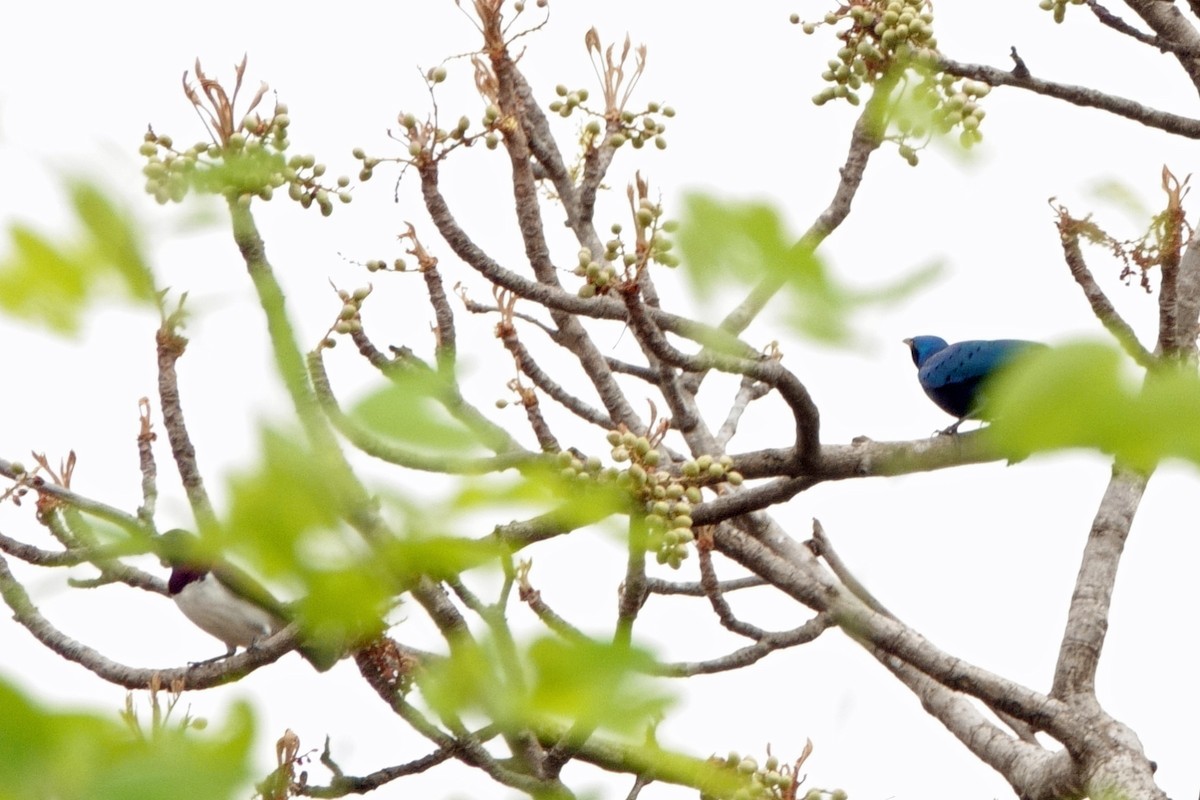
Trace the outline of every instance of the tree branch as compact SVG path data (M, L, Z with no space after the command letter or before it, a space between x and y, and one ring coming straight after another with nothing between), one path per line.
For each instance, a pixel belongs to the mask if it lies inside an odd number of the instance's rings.
M1094 688L1095 675L1107 630L1112 595L1121 554L1149 476L1119 466L1114 468L1108 487L1094 518L1073 594L1052 685L1051 696L1061 700L1095 703Z
M939 59L938 66L941 70L962 77L985 82L993 86L1012 86L1065 101L1078 106L1098 109L1139 123L1146 126L1188 138L1200 138L1200 120L1190 118L1150 108L1130 99L1104 93L1094 89L1075 85L1057 83L1036 78L1019 70L1008 71L988 66L958 62L944 57Z

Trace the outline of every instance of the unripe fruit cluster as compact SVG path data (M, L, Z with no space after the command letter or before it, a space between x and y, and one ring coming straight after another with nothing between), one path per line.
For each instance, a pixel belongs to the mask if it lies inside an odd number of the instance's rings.
M922 110L920 116L929 118L925 124L909 121L899 125L900 155L913 165L917 163L916 150L908 140L925 140L933 130L946 133L956 127L961 128L960 141L966 148L982 140L978 128L984 114L975 101L986 94L990 87L968 81L959 86L960 78L937 71L937 41L932 29L933 15L930 0L871 0L844 5L826 15L821 23L803 22L804 32L812 34L820 24L835 25L848 21L850 25L835 34L842 44L835 59L830 59L822 77L829 85L812 98L818 106L836 99L844 99L853 105L861 103L857 91L864 86L873 86L884 76L896 69L912 67L902 85L905 95L899 98L897 105L902 106L911 100ZM1047 0L1051 2L1073 2L1077 0ZM793 14L792 21L800 24L798 16Z
M368 285L349 292L344 290L338 290L338 295L343 304L334 323L330 328L326 336L320 343L320 348L333 348L337 344L332 334L348 335L362 330L361 313L362 304L372 291L372 287Z
M822 78L832 84L813 98L818 106L836 98L843 98L855 106L861 102L856 91L864 85L872 85L896 64L914 62L918 65L931 66L936 63L936 41L932 28L933 15L928 0L878 0L872 3L847 5L825 15L824 24L834 25L849 20L850 26L838 32L837 37L842 43L836 58L829 61ZM803 29L807 33L815 32L817 23L806 22Z
M581 286L578 292L579 296L587 298L608 293L617 282L618 272L614 265L619 261L626 270L638 264L640 260L653 261L670 268L678 267L680 260L672 251L674 244L666 235L678 229L678 223L672 220L662 220L662 206L643 198L633 216L639 245L632 250L627 249L620 236L624 229L619 223L614 223L610 229L614 237L606 241L602 261L596 261L589 248L583 248L579 253L579 264L573 271L575 275L586 278L586 283Z
M776 800L795 796L793 785L795 779L787 765L781 765L777 757L769 756L761 767L753 756L742 756L735 752L730 752L725 759L715 756L709 761L742 776L746 782L731 796L737 800ZM702 793L701 800L714 800Z
M915 149L909 142L927 140L931 133L948 134L956 128L960 129L959 140L962 147L969 147L983 140L979 128L986 113L978 101L988 94L991 88L988 84L959 78L946 73L935 75L925 75L913 82L904 98L894 109L891 124L900 143L899 154L915 167L918 161Z
M352 156L363 164L358 175L359 180L363 182L370 180L373 176L373 169L380 163L380 159L368 156L361 147L355 147L352 151Z
M403 272L407 270L407 262L403 257L395 258L390 266L384 259L378 259L368 260L365 264L366 269L371 272L388 271Z
M675 475L659 468L662 456L648 437L636 435L626 430L612 430L607 435L607 440L612 447L611 458L619 464L630 464L618 475L618 484L627 487L642 504L648 539L647 548L655 552L658 563L678 568L689 553L688 544L695 540L692 512L703 500L701 487L725 481L735 485L742 483L742 475L731 469L732 461L727 455L716 459L706 455L684 463L681 474Z
M1069 5L1083 5L1086 0L1040 0L1039 6L1042 10L1051 11L1055 22L1060 24L1065 20L1066 7Z
M675 114L674 108L657 102L649 102L643 112L621 111L618 118L619 128L604 141L607 146L618 148L628 143L638 150L650 141L659 149L666 149L667 142L664 136L666 124L657 117L672 118ZM556 88L557 99L549 103L548 110L568 119L577 109L591 116L584 128L584 145L591 146L605 129L605 114L588 109L585 104L589 96L588 90L584 88L573 90L560 83Z
M564 118L570 117L574 110L581 107L587 100L590 94L586 88L581 88L577 90L572 90L560 83L555 90L557 96L562 99L553 101L548 105L548 109Z
M254 198L272 200L275 190L287 186L287 195L307 209L315 203L324 216L332 214L334 198L345 204L351 201L348 176L338 177L335 188L324 186L319 181L327 169L311 155L296 155L285 159L285 152L289 144L287 133L290 122L286 106L281 103L276 105L273 115L265 119L256 114L248 115L223 144L199 142L184 150L176 149L172 137L147 131L138 152L147 160L142 172L147 179L145 190L161 204L182 201L189 190L226 196L247 207Z
M560 470L560 476L567 480L586 479L595 480L606 483L618 481L620 472L614 468L603 468L600 458L594 457L589 457L585 460L577 457L569 451L560 451L557 455L557 465Z
M610 147L619 148L628 142L634 149L640 149L651 141L657 149L665 149L668 143L665 138L666 124L656 117L672 118L676 114L673 107L654 102L649 102L644 112L621 111L619 119L620 129L609 136L605 143Z
M434 126L421 120L413 113L402 112L397 115L397 120L408 143L407 154L415 162L426 156L434 158L434 150L439 147L444 152L460 144L470 145L480 134L468 135L472 123L465 115L460 117L454 127L449 129ZM363 161L363 167L359 177L365 180L370 178L373 168L379 163L378 159L368 159L360 147L354 150L355 157ZM445 79L445 67L439 67L429 71L427 76L432 83L438 83ZM491 116L493 106L489 106L489 111L485 118L484 126L491 126L498 116L498 110ZM488 148L495 147L489 138Z
M611 263L601 263L593 259L590 249L585 247L578 252L578 264L573 271L575 275L586 278L586 282L580 286L578 293L579 297L588 298L609 293L618 280L618 272Z

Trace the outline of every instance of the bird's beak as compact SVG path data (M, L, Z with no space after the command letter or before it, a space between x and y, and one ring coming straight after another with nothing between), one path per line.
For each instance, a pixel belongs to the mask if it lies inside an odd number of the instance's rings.
M909 338L905 338L901 342L907 346L911 347L913 339Z

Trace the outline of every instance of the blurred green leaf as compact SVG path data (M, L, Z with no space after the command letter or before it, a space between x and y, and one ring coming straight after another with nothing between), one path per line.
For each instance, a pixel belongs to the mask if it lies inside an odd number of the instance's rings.
M1073 447L1093 447L1115 454L1124 438L1122 430L1134 416L1133 387L1119 378L1120 354L1107 346L1096 344L1075 344L1033 354L999 376L988 389L989 405L995 418L990 430L1005 450L1018 457L1034 452Z
M339 524L341 503L333 478L339 472L324 467L319 457L307 447L302 436L266 428L263 432L261 447L262 461L254 471L234 476L229 482L230 509L227 528L231 544L253 553L257 564L269 573L295 573L301 565L297 563L303 538L312 532L334 528Z
M1153 217L1154 213L1138 195L1132 187L1114 177L1096 179L1088 188L1091 195L1097 199L1106 201L1123 212L1131 220L1140 226L1144 226Z
M671 703L670 695L654 687L653 681L644 674L656 664L654 657L644 650L593 641L567 641L556 638L542 638L532 644L528 653L534 672L530 707L535 714L563 718L622 733L635 733L663 714Z
M155 301L156 292L151 269L144 257L139 233L130 214L120 209L94 184L80 180L73 180L67 183L73 207L91 239L100 262L112 265L122 278L131 298L143 301Z
M0 307L17 316L42 323L58 333L72 334L77 333L81 323L80 317L88 295L88 279L85 266L81 261L61 251L47 238L20 223L13 223L8 230L13 250L0 264Z
M565 476L560 469L549 465L533 465L523 469L521 474L509 479L496 480L491 478L464 481L461 489L451 500L452 509L463 511L500 506L521 506L556 515L571 529L596 522L612 514L628 513L632 503L630 492L613 482L601 482L591 477Z
M796 238L789 236L777 211L766 203L746 202L724 202L703 194L693 193L684 197L684 212L677 238L696 289L706 298L722 287L732 283L744 284L771 274L786 282L818 291L829 288L822 264L807 250L793 246Z
M781 282L787 291L779 304L786 321L799 333L829 344L850 345L857 339L849 324L851 315L860 307L871 304L894 303L929 284L939 273L936 264L916 271L886 286L865 290L855 290L838 284L820 259L798 243L799 237L790 234L776 209L764 203L720 201L710 196L695 193L685 196L683 217L677 238L689 278L702 298L708 299L719 290L751 284L767 277Z
M143 738L113 718L88 713L56 711L40 707L0 679L0 796L0 800L27 800L34 797L63 800L157 800L166 796L180 800L209 800L244 796L248 774L248 757L253 735L253 717L247 705L236 705L224 731L200 733L170 729ZM202 775L204 780L180 780L181 775Z
M262 462L252 471L232 477L229 485L230 509L221 550L223 555L237 554L251 571L284 585L298 599L294 605L295 616L306 634L306 644L316 650L340 651L343 647L379 630L398 582L386 565L354 534L346 533L341 516L344 495L335 483L342 471L324 466L320 457L306 445L302 436L266 428L262 434Z
M422 692L433 708L444 714L479 711L507 726L535 727L551 719L626 734L644 731L671 703L670 697L654 685L654 681L645 674L656 663L651 655L638 649L592 641L580 642L547 637L534 640L520 655L526 673L518 684L499 672L500 658L493 643L467 644L455 649L450 658L429 666L420 684Z
M456 455L461 455L476 444L476 436L448 414L438 398L443 389L441 378L432 372L413 370L395 375L389 384L369 395L358 403L351 412L351 416L370 431L413 447L440 452L452 452Z
M465 640L454 647L448 657L426 665L420 674L419 681L421 692L428 704L440 715L458 715L468 711L481 711L490 718L503 725L521 725L520 700L517 689L508 686L499 671L500 657L492 640L484 639L478 642Z
M370 564L361 564L342 569L308 569L304 571L305 593L294 605L297 621L305 632L306 647L322 649L330 653L343 651L346 645L364 641L381 633L383 629L383 620L391 605L390 581L377 569L371 568Z
M41 233L22 223L10 224L7 234L12 250L0 260L0 308L16 316L42 324L60 334L76 334L82 323L81 318L89 303L112 294L113 288L130 299L148 303L156 302L153 278L143 253L135 221L112 200L100 186L75 178L67 184L73 209L83 229L73 237Z
M394 574L407 577L410 581L419 576L427 576L437 580L456 579L460 573L483 565L493 563L508 551L499 541L487 540L475 540L450 536L410 536L387 545L387 559Z
M1140 387L1130 364L1119 351L1106 345L1083 343L1063 346L1030 355L1020 366L1000 376L988 392L996 417L990 432L1009 456L1017 458L1035 452L1077 447L1099 449L1138 469L1149 469L1165 457L1180 457L1200 465L1200 379L1192 372L1167 366L1151 373Z

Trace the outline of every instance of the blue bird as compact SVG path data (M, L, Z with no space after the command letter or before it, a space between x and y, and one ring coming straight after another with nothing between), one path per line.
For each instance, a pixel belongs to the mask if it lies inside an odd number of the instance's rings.
M1043 344L1031 341L1011 339L997 340L972 340L949 344L938 336L922 335L903 340L910 348L912 359L918 370L918 381L927 395L935 404L959 420L939 433L954 434L966 418L989 419L986 400L981 390L987 379L1020 355L1034 348L1045 348Z

